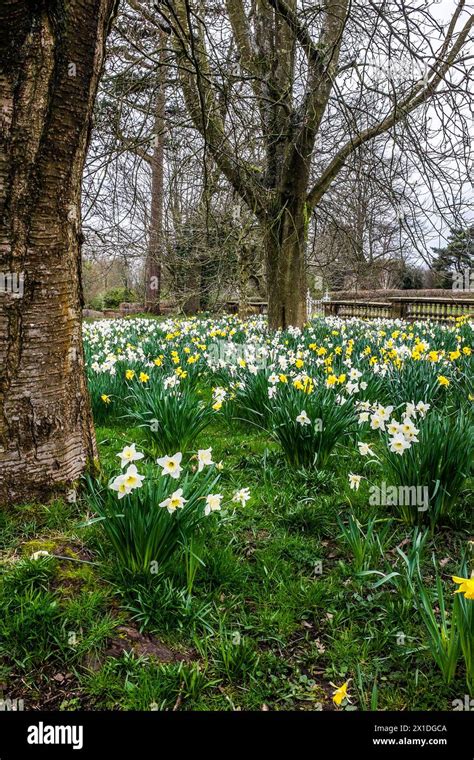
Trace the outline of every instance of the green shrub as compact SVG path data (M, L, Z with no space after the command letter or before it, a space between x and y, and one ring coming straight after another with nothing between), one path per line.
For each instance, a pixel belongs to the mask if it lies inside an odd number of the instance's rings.
M132 302L136 300L136 294L131 289L123 287L116 287L105 292L102 297L104 308L109 309L117 308L122 302Z

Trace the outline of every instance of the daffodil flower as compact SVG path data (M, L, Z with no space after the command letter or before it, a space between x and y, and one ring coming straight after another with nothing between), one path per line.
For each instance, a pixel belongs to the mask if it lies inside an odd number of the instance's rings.
M162 467L162 475L168 475L175 479L178 479L180 475L182 470L181 463L183 453L179 452L172 456L173 457L165 456L157 459L156 461L158 465Z
M455 576L451 576L454 583L459 584L459 588L453 593L463 593L466 599L470 599L474 600L474 576L468 579Z
M127 471L114 479L110 485L111 489L116 491L120 500L137 488L141 488L144 477L138 473L136 466L132 464L128 467Z
M221 503L223 496L220 494L209 494L206 498L206 503L204 513L207 517L211 512L220 511L221 507Z
M178 509L182 509L187 500L183 498L183 489L179 489L171 494L171 496L161 502L160 502L159 506L167 509L170 514L174 513Z
M311 421L306 412L306 411L303 410L296 418L296 420L299 424L303 426L312 424L311 423Z
M240 503L243 507L250 498L250 492L249 488L242 488L234 493L233 498L232 496L232 501L236 503Z
M144 458L144 454L136 451L136 444L133 443L129 446L125 446L123 450L116 455L118 457L121 459L121 465L122 469L126 464L132 463L131 462L140 460Z
M198 472L201 472L205 466L209 466L213 464L212 457L212 447L206 449L199 449L197 453L198 461Z
M362 476L356 474L350 473L348 474L350 488L353 490L358 490L361 482Z
M403 434L397 433L394 437L390 439L389 444L390 451L399 455L403 455L404 451L410 448L411 444Z
M342 703L346 700L350 703L350 698L347 692L349 683L347 680L342 686L338 687L331 683L331 685L336 689L333 693L333 701L336 706L340 707Z

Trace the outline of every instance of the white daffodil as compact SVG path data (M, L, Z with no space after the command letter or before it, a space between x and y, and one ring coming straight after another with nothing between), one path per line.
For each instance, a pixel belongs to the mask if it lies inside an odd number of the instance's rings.
M358 490L359 488L362 477L358 475L352 473L348 473L350 474L348 475L350 488L353 490Z
M374 453L368 444L363 442L358 442L359 453L363 456L370 455L374 455Z
M352 368L349 373L349 377L351 381L357 381L362 375L362 373L358 370L356 368Z
M385 421L389 419L393 410L393 406L389 406L385 407L379 405L376 409L376 413L381 420Z
M221 507L221 503L223 496L220 494L209 494L206 498L206 505L204 511L206 516L215 511L220 511Z
M182 470L181 463L183 453L179 452L172 456L173 457L165 456L157 459L156 461L158 465L162 467L162 475L169 475L173 478L178 479L180 475Z
M110 489L116 491L119 499L121 499L129 493L131 492L131 489L126 487L125 480L125 475L121 474L123 475L118 476L114 479L110 485Z
M391 452L403 455L404 451L410 448L411 444L405 437L402 433L397 433L389 442Z
M299 424L303 426L312 424L311 423L311 421L306 412L306 411L303 410L296 418L296 420Z
M373 430L382 429L380 430L385 430L385 424L384 419L377 413L375 413L371 415L370 420L370 425Z
M159 504L160 507L167 509L170 514L174 513L178 509L182 509L187 500L182 497L183 489L179 489L174 492L166 499Z
M116 477L110 485L111 490L116 491L120 500L137 488L140 488L145 477L139 474L135 465L130 465L126 472Z
M136 451L136 444L133 444L125 446L122 451L116 455L121 459L121 468L132 462L140 460L144 458L144 454Z
M349 395L353 395L359 392L359 384L356 382L347 382L346 387L345 386L346 391Z
M418 411L423 418L426 414L430 408L430 404L425 403L421 401L416 405L417 412Z
M249 488L242 488L235 492L232 498L232 502L240 503L244 507L246 503L250 498L250 492Z
M206 449L199 449L197 453L198 461L198 472L201 472L205 466L209 466L213 464L212 455L212 447Z
M400 431L401 426L399 422L393 418L392 418L387 426L387 430L390 435L397 435Z
M361 424L365 423L369 421L369 413L368 411L364 411L359 414L358 423Z
M221 402L222 403L225 399L227 395L227 391L223 388L221 387L217 387L213 389L213 400L217 402Z
M403 433L404 437L411 441L415 440L416 436L419 432L419 429L415 427L411 419L406 417L400 427L400 431L399 432Z
M127 489L133 490L141 487L145 476L140 475L137 470L136 466L132 464L127 469L123 476L125 485Z

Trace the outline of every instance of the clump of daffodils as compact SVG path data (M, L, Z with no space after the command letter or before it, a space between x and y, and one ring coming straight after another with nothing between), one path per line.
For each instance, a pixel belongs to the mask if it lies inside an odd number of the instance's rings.
M413 443L418 443L419 428L415 424L417 417L424 418L430 408L430 404L420 401L416 405L412 402L406 403L405 409L401 410L400 420L393 415L394 407L390 406L385 407L378 404L372 405L368 402L362 402L358 404L359 412L359 424L370 423L371 430L379 430L388 434L389 438L387 444L391 452L402 456L404 452L410 449ZM361 455L374 454L368 444L359 441L358 445Z
M137 489L142 487L145 477L139 473L134 462L144 459L144 454L136 449L136 444L125 445L121 452L117 453L122 469L128 465L127 469L111 481L109 485L110 489L117 492L118 499L122 499ZM179 479L183 471L182 462L182 452L177 452L171 456L166 455L157 459L156 463L161 469L161 477L169 477L175 480ZM178 488L167 497L159 503L159 507L166 509L170 515L184 508L188 500L184 496L183 488ZM212 447L205 449L198 449L196 456L198 464L197 469L197 474L201 473L205 468L214 466L218 471L223 469L222 462L214 463L212 456ZM224 496L220 494L208 494L205 498L204 515L207 516L214 512L221 511L221 507ZM245 487L235 491L231 499L232 502L244 506L250 498L250 489Z

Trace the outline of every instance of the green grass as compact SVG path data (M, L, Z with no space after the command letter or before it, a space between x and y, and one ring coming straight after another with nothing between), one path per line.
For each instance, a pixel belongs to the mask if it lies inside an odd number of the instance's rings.
M0 595L0 677L5 695L24 699L26 709L37 706L53 709L110 709L261 710L264 705L275 710L333 709L331 682L340 685L349 678L352 703L357 709L404 710L451 709L451 702L467 693L462 661L448 686L430 655L423 621L416 612L407 582L401 591L389 583L376 584L379 576L362 574L368 570L403 572L404 562L396 547L407 549L413 529L393 519L388 529L362 492L348 490L346 453L331 460L326 470L294 470L265 432L220 422L200 434L198 446L212 446L214 461L225 461L219 490L229 494L239 485L249 486L253 499L232 518L213 525L200 548L202 561L189 594L183 562L176 561L166 577L132 575L120 569L99 525L82 528L88 504L29 505L0 515L0 540L4 557ZM432 554L446 585L448 605L452 603L450 574L457 574L468 532L460 525L455 530L443 528L428 536L420 559L425 584L435 591ZM108 473L117 471L116 453L127 442L143 443L142 431L117 425L97 430L103 468ZM135 632L137 639L120 650L123 626ZM31 553L43 550L61 556L30 560Z

